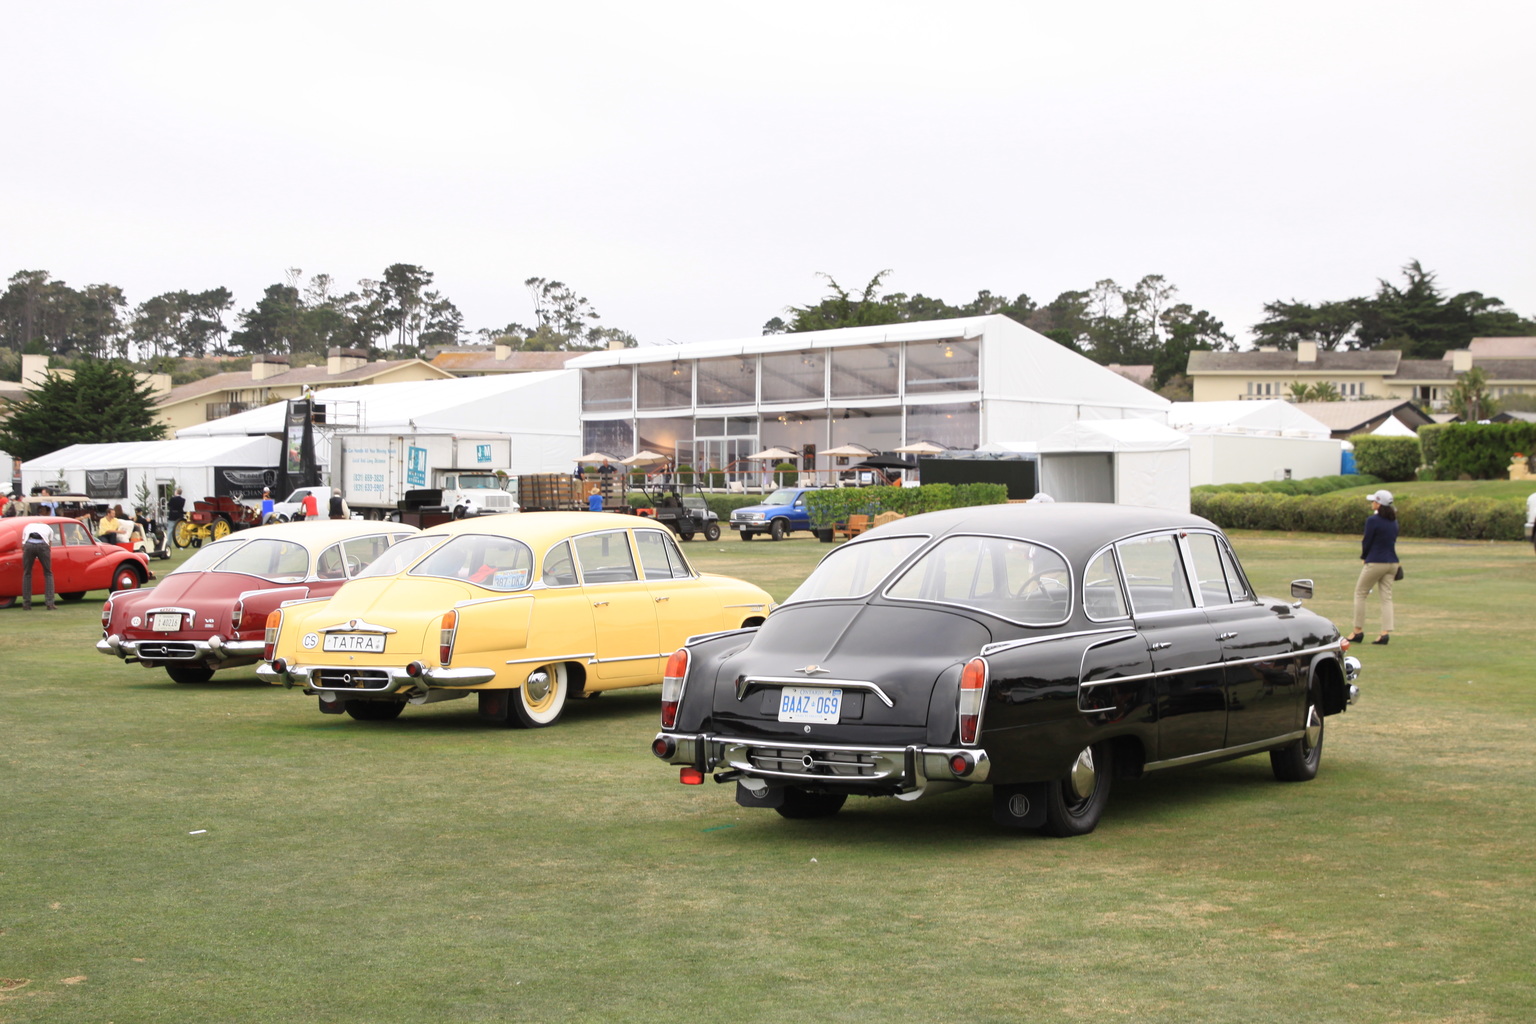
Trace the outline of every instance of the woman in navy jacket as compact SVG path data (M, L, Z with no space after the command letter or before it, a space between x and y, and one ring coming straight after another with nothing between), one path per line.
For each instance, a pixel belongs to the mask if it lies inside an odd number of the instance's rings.
M1395 544L1399 530L1392 494L1384 489L1367 496L1372 505L1373 513L1366 521L1362 543L1362 560L1364 564L1355 589L1353 611L1353 632L1349 639L1352 643L1363 641L1366 598L1373 587L1379 589L1381 601L1381 634L1372 644L1386 645L1394 628L1392 587L1399 565Z

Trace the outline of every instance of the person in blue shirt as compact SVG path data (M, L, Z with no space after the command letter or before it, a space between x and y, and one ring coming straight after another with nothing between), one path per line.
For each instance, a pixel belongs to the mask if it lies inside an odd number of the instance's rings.
M1362 542L1363 567L1355 588L1353 610L1353 634L1348 638L1352 643L1363 641L1366 599L1373 587L1379 590L1381 603L1381 632L1373 644L1386 645L1395 626L1392 593L1393 581L1400 567L1395 545L1399 532L1399 526L1391 492L1379 490L1368 496L1374 513L1366 520Z
M264 488L260 504L260 523L264 524L268 522L274 514L275 504L269 488Z
M589 511L597 512L603 510L603 497L598 486L594 484L589 491L588 500Z

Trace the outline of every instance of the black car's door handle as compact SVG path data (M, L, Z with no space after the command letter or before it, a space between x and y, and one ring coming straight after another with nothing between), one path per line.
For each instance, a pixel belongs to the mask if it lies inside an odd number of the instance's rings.
M1170 641L1153 642L1150 646L1150 650L1160 650L1168 648L1173 645Z
M1235 631L1221 633L1218 638L1223 641L1229 640L1234 638L1239 634Z

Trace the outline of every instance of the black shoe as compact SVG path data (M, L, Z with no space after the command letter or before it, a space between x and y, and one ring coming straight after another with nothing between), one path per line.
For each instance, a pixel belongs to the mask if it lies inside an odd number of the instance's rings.
M1358 631L1346 638L1349 643L1359 643L1363 641L1363 631Z
M1387 645L1390 639L1390 635L1383 635L1371 642L1374 645Z

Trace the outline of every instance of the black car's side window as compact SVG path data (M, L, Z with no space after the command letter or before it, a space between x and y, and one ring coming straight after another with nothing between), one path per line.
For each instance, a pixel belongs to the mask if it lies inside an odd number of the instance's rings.
M1216 538L1212 534L1198 533L1189 533L1186 540L1192 560L1202 604L1208 607L1230 604L1234 597L1220 548Z
M1169 533L1138 537L1119 542L1116 547L1124 570L1132 607L1137 615L1194 608L1194 604L1176 535Z
M1084 609L1089 618L1100 621L1128 617L1129 611L1112 550L1107 548L1091 561L1087 568L1084 581Z

